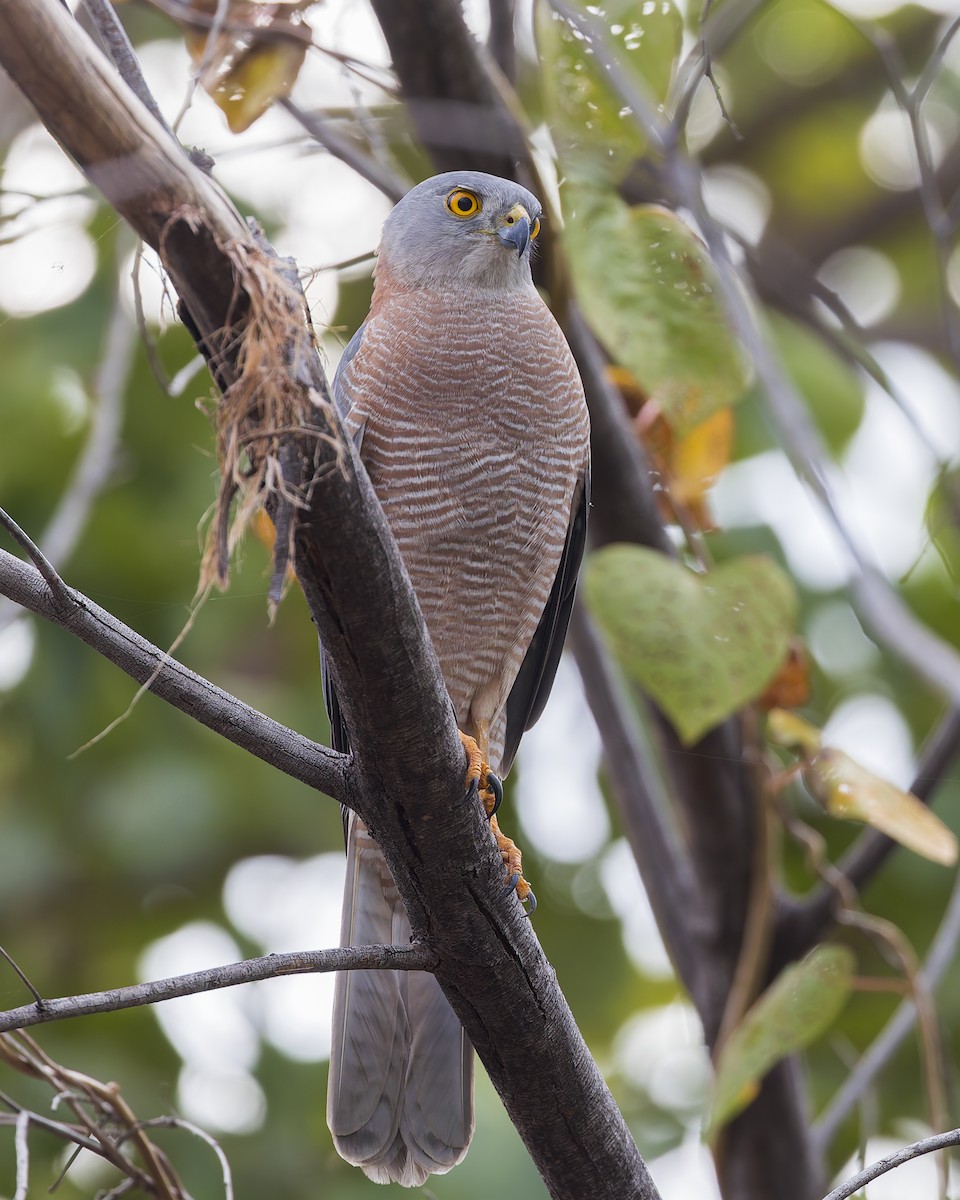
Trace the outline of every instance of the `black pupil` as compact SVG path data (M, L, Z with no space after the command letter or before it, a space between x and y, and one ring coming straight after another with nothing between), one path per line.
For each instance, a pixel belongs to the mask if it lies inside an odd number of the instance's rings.
M457 208L462 212L466 213L472 210L474 203L473 199L471 197L463 196L456 201Z

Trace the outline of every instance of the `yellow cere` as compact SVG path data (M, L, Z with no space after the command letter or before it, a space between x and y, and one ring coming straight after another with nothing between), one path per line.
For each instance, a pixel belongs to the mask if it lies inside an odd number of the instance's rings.
M482 203L479 196L472 192L465 189L454 189L447 197L446 206L452 214L460 218L469 218L480 212L482 208Z
M509 211L504 219L504 224L511 226L515 224L519 219L524 218L529 222L530 218L528 211L522 204L515 204ZM536 238L540 231L540 220L537 218L531 222L530 234L531 240Z

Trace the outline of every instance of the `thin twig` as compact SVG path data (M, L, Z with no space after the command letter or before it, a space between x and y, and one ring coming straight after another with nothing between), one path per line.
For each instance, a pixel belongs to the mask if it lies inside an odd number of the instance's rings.
M677 98L673 108L677 133L681 132L697 89L712 62L740 32L744 26L764 4L766 0L740 0L739 4L727 1L717 9L703 14L700 38L677 67L674 86L672 92ZM705 47L710 51L706 56L703 51Z
M115 451L121 427L123 398L132 367L136 345L136 332L118 295L115 299L92 389L95 402L95 410L88 439L71 481L41 539L41 545L51 560L63 565L74 549L89 514L92 503L103 487L113 467Z
M136 340L135 331L117 294L106 334L103 351L92 389L96 401L88 438L68 484L57 505L56 510L39 540L43 552L51 562L63 565L68 561L86 524L94 501L106 483L113 468L122 420L123 399L132 364ZM8 601L0 601L0 629L17 615L17 607Z
M309 133L311 137L337 158L395 202L399 200L409 189L409 184L391 169L364 152L352 141L315 114L306 112L288 98L282 98L278 104Z
M5 510L0 507L0 523L27 553L47 585L50 597L61 613L68 612L76 603L75 597L52 565L40 549Z
M571 645L582 677L588 703L603 737L606 773L620 818L641 872L666 948L681 980L693 996L698 997L698 949L691 930L702 902L689 859L675 830L669 826L670 800L647 747L641 743L638 726L608 654L582 603L575 603L570 630Z
M182 1129L203 1141L215 1152L221 1168L225 1200L233 1200L234 1195L232 1174L228 1158L217 1140L198 1126L182 1118L173 1116L164 1116L145 1120L138 1123L141 1128L164 1127L169 1127Z
M915 1015L919 1017L921 1028L921 1058L927 1089L931 1123L935 1129L946 1123L946 1105L940 1037L937 1014L925 976L919 966L915 952L901 930L891 922L862 911L856 889L828 858L824 837L781 805L781 816L785 827L793 838L803 847L810 866L836 894L839 905L837 920L840 924L857 929L871 939L885 957L904 973L911 992ZM819 1148L823 1144L815 1138L815 1143ZM941 1174L943 1187L946 1178Z
M960 30L960 16L957 16L950 24L934 50L928 58L923 70L912 91L912 98L915 104L921 105L936 80L943 65L944 59L952 41Z
M215 10L210 18L204 43L203 53L200 60L196 65L188 84L186 93L174 121L174 130L178 130L192 103L198 85L205 85L204 77L221 48L219 42L228 20L230 4L228 0L216 0ZM269 22L265 27L265 32L270 26Z
M10 1109L11 1115L0 1113L0 1126L16 1126L18 1116L25 1111L29 1113L31 1122L44 1130L93 1153L98 1153L98 1143L70 1125L47 1118L41 1114L26 1110L15 1100L4 1092L0 1090L0 1103Z
M113 1130L136 1128L136 1118L124 1100L117 1084L102 1082L90 1076L63 1066L51 1057L26 1033L0 1035L0 1058L12 1068L46 1083L54 1092L53 1109L63 1102L75 1114L80 1128L61 1126L52 1130L91 1149L148 1192L166 1200L188 1200L166 1156L141 1132L135 1137L143 1160L143 1170L128 1158L113 1135ZM52 1128L36 1113L30 1112L31 1121ZM20 1113L23 1107L3 1096L3 1100ZM82 1144L74 1133L86 1134L88 1141Z
M896 43L886 30L869 22L863 22L847 17L848 21L875 49L886 74L889 87L898 107L908 120L916 154L918 177L918 191L927 225L933 239L936 259L940 311L945 339L955 367L960 367L960 325L949 287L949 265L953 250L952 233L941 193L922 110L922 103L936 75L925 76L923 92L919 91L919 84L911 91L905 83L905 65ZM947 46L940 42L945 55ZM951 35L948 30L947 45Z
M917 1008L913 999L907 999L902 1003L847 1077L813 1128L813 1136L824 1151L832 1142L849 1113L860 1101L877 1076L888 1064L917 1021ZM935 990L954 958L960 938L960 874L958 872L945 913L918 976L925 991L929 994Z
M820 280L807 262L768 231L764 235L764 254L743 235L721 222L725 235L737 245L744 255L759 293L781 310L797 317L809 326L846 360L864 372L883 389L909 424L912 432L934 461L941 465L942 455L906 398L863 341L868 335L839 295ZM841 329L826 321L822 312L811 300L818 300L840 323Z
M915 1158L960 1144L960 1129L954 1129L913 1143L874 1163L824 1196L822 1200L846 1200L857 1193L873 1180Z
M755 793L758 799L749 898L743 926L743 938L719 1027L712 1050L713 1061L717 1062L725 1042L740 1024L748 1009L762 988L764 973L768 961L775 914L774 861L779 839L773 806L766 788L767 778L762 764L755 759L751 764L756 781Z
M15 1126L16 1184L16 1191L14 1195L14 1200L27 1200L29 1181L29 1151L28 1136L30 1120L30 1113L24 1110L17 1114Z
M0 946L0 955L10 966L18 976L21 981L34 997L35 1002L39 1005L43 1005L43 997L19 965L3 946Z
M275 954L160 980L104 991L46 1000L0 1013L0 1033L21 1029L48 1022L148 1005L175 998L295 974L320 973L343 970L378 969L430 971L435 964L436 956L424 945L407 946L351 946L322 950Z
M89 1095L85 1085L87 1078L63 1068L44 1054L34 1042L22 1034L15 1038L11 1035L0 1036L0 1055L7 1064L47 1083L55 1092L54 1108L61 1100L66 1103L77 1118L80 1126L92 1143L93 1151L103 1157L124 1174L132 1174L135 1169L118 1148L99 1121L93 1119L83 1106L82 1100L86 1099L101 1117L105 1116L102 1103L98 1097ZM136 1170L139 1180L149 1188L150 1177L147 1173ZM31 1113L31 1120L38 1115Z
M678 69L677 79L684 78L672 119L674 139L678 142L689 117L690 109L700 84L705 79L710 82L721 117L736 142L743 142L743 137L729 114L714 72L712 51L709 45L708 28L713 0L704 0L699 23L699 36L696 51L690 52L698 56L692 60L688 73L684 71L685 63ZM750 15L757 4L752 4L746 12Z

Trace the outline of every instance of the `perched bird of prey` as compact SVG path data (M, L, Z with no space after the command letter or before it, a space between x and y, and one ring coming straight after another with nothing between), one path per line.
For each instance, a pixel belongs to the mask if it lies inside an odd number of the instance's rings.
M570 615L584 541L588 501L589 423L579 374L563 334L532 283L530 257L540 230L541 205L529 191L504 179L466 170L439 175L418 185L399 202L383 226L370 313L346 349L334 382L335 399L359 450L411 578L475 772L479 758L500 776L509 771L523 733L539 718L552 685ZM397 971L356 971L337 975L327 1118L339 1153L377 1182L416 1186L460 1162L473 1133L473 1049L432 974ZM349 815L342 944L408 944L410 925L383 857L361 821ZM520 870L520 853L491 818L508 877L522 901L531 895ZM329 683L325 690L335 746L346 749L346 734Z

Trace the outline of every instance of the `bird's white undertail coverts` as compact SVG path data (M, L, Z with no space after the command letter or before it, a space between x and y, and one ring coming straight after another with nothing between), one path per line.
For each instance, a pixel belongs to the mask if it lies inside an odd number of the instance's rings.
M511 181L469 171L435 176L416 187L394 208L383 229L370 314L346 350L333 387L412 579L461 729L477 739L492 770L507 773L523 732L539 717L551 687L569 616L583 546L589 485L589 426L579 374L562 333L531 281L530 259L540 227L541 206L532 194ZM342 972L337 979L327 1116L338 1152L377 1181L416 1186L461 1161L473 1132L473 1051L434 978L421 972ZM383 858L361 822L350 816L342 934L344 944L409 943L410 925ZM333 718L334 738L345 749L346 733Z

